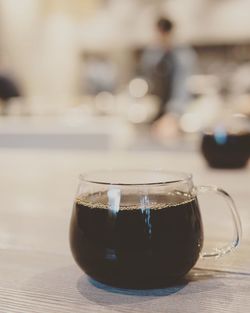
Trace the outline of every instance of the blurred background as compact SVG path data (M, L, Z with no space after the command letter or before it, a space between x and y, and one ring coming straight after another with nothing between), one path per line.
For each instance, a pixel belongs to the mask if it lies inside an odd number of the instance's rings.
M0 0L0 147L8 148L99 149L153 150L157 149L188 150L197 150L200 146L201 135L209 129L214 131L219 129L220 140L226 132L249 133L250 103L250 37L249 0L125 0Z
M250 0L0 0L0 159L1 169L0 192L0 239L2 278L0 284L9 296L4 300L9 309L21 298L12 291L24 289L27 296L27 309L31 305L31 297L24 284L30 278L32 291L43 290L47 283L51 291L58 290L51 285L51 272L44 274L49 268L61 273L62 264L72 264L72 259L59 258L60 254L70 256L68 244L68 230L72 206L79 173L100 168L160 168L194 173L195 184L215 184L228 190L236 202L243 224L245 244L237 262L226 261L229 266L217 260L213 267L249 274L250 220L249 205L250 129ZM231 233L232 224L228 214L223 216L219 212L221 207L225 211L225 203L210 195L200 197L206 230L212 240L206 245L219 246L218 238L226 243ZM59 257L51 259L37 251L52 253ZM47 311L47 290L44 303ZM61 284L61 277L56 284Z

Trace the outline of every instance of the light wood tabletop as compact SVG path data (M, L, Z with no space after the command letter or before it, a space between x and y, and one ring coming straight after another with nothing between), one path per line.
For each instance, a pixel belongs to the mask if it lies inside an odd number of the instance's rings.
M0 189L0 313L81 312L197 312L250 312L250 167L240 170L210 170L200 156L193 152L180 153L172 152L107 152L42 150L2 149L0 153L1 174ZM229 192L235 201L242 221L243 235L240 247L232 253L215 260L199 261L183 282L176 286L158 290L138 291L111 288L89 280L85 274L77 267L71 255L68 242L69 222L79 174L85 171L97 168L116 167L125 168L138 166L142 168L161 168L189 172L193 173L195 184L214 184L222 187ZM204 218L205 236L205 249L215 245L222 245L231 239L231 222L223 202L215 197L200 198Z

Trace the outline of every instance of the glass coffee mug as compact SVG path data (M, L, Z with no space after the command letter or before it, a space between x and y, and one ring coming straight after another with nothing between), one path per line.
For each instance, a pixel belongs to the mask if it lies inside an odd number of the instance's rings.
M139 170L111 171L106 170L89 173L85 175L81 175L72 215L70 229L70 243L72 252L76 262L84 272L92 278L103 283L118 287L141 289L166 287L183 277L195 264L199 257L205 258L221 256L231 251L238 246L241 235L241 223L234 203L230 196L222 189L212 186L202 186L194 187L192 179L192 175L175 172ZM211 191L225 198L233 220L234 230L233 241L223 248L216 247L212 252L203 252L203 229L197 194Z

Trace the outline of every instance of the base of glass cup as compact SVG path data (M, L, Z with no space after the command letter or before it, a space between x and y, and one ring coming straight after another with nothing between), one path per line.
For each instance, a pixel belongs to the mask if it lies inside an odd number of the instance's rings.
M89 277L93 285L99 284L103 285L104 290L105 286L110 287L122 289L141 290L159 289L172 287L177 285L184 284L185 282L185 278L183 277L173 279L166 281L158 281L150 282L144 283L146 282L139 283L134 283L118 282L114 281L108 282L92 279L94 278Z

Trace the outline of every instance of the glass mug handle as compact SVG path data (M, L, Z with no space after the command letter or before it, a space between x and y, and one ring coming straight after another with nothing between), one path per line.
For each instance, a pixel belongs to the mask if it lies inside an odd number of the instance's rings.
M240 218L235 205L234 201L228 193L222 189L217 187L218 186L197 186L195 187L194 188L194 193L197 195L204 193L211 192L221 196L226 200L229 210L230 210L233 222L234 229L234 233L233 240L228 245L221 248L214 248L212 251L208 252L201 252L200 258L220 257L230 252L239 245L241 238L242 234L242 230Z

